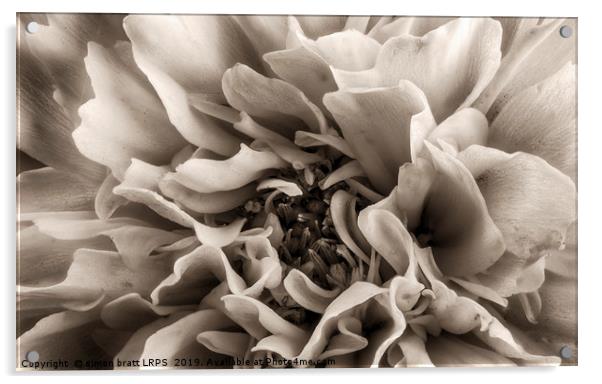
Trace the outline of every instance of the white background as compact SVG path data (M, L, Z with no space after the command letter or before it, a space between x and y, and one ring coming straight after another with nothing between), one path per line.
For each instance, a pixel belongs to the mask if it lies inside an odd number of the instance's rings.
M599 166L602 162L602 130L599 117L602 111L602 101L601 18L595 1L562 0L532 1L520 0L486 1L462 0L446 1L322 0L208 0L99 0L95 1L55 0L31 0L13 1L1 0L2 46L0 61L2 79L0 112L2 185L0 189L1 257L2 304L0 353L1 373L8 382L42 380L46 383L94 383L142 381L150 383L170 381L185 382L210 382L223 381L304 383L319 380L335 381L339 384L350 382L432 382L445 383L479 381L486 384L530 381L538 383L572 383L599 380L602 355L601 343L602 313L601 306L602 258L600 246L602 238L600 217L602 213L600 200L602 195ZM290 370L220 372L198 371L157 371L150 373L49 373L45 374L15 373L15 310L14 306L15 260L15 17L16 11L50 12L230 13L331 14L365 14L488 16L550 16L579 17L579 56L578 60L579 84L579 302L579 367L545 368L505 368L378 370L361 369L349 370Z

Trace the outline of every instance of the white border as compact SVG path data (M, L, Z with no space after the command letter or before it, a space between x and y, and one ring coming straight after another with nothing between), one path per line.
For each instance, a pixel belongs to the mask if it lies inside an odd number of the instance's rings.
M602 58L599 47L600 23L594 1L581 2L577 0L530 2L523 0L505 0L497 2L460 0L441 1L329 0L214 0L210 1L190 0L101 0L96 2L68 0L22 0L15 4L2 0L2 53L0 62L3 79L1 111L2 121L2 186L0 190L2 209L0 243L4 245L3 260L4 303L2 317L2 339L0 360L3 364L2 373L9 382L35 379L50 383L100 383L139 380L151 383L173 380L190 382L226 380L232 381L304 383L308 381L323 379L344 382L388 381L461 382L476 380L487 383L505 383L513 380L552 383L580 382L599 375L601 338L598 324L602 318L599 280L602 273L602 256L597 242L600 238L601 190L600 176L602 132L597 112L601 110L600 101ZM579 367L548 368L490 369L383 370L282 371L237 373L198 371L193 372L163 371L140 375L128 373L87 375L82 373L36 375L14 373L14 330L15 180L14 143L15 139L15 15L16 11L29 12L62 12L217 13L314 14L385 14L418 15L498 16L558 16L579 17L579 284Z

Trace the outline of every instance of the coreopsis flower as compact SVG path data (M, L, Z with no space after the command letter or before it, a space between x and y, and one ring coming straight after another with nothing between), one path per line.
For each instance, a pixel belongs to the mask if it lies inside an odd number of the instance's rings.
M562 39L557 29L572 20L407 17L98 15L21 15L22 24L34 19L43 25L34 35L21 30L19 43L18 308L18 364L33 350L43 360L84 361L74 368L139 368L157 365L182 368L349 366L353 367L559 364L558 352L563 345L576 351L576 202L575 39Z

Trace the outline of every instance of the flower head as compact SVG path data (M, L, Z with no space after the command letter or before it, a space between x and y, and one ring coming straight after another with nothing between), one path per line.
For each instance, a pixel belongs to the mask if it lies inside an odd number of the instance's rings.
M262 361L260 366L381 366L557 364L560 345L576 347L575 298L557 291L575 289L575 86L574 39L563 40L555 31L565 20L465 18L262 16L47 15L39 32L21 37L19 48L19 200L18 343L20 356L34 349L45 359L94 359L112 362L159 358L173 366L175 358L191 359L193 366L223 365L246 368L245 359Z

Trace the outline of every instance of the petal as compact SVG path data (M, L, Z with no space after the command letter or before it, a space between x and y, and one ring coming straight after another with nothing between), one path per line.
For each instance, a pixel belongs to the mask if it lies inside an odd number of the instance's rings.
M576 63L577 39L577 20L572 18L564 19L559 18L541 21L535 18L516 18L515 23L515 32L512 37L507 39L503 53L507 68L511 62L519 61L518 65L513 69L508 77L507 82L502 89L487 114L489 119L493 120L506 103L524 90L543 81L559 71L570 62ZM561 25L567 25L575 32L568 38L562 37L558 31ZM533 37L537 38L529 42ZM508 28L504 27L505 33ZM511 22L514 19L507 19ZM531 43L535 40L535 45Z
M319 108L309 101L303 93L291 84L281 80L268 78L254 71L244 64L237 64L225 72L222 82L225 95L230 105L239 110L247 113L256 119L263 125L288 138L292 138L296 130L308 128L314 132L325 132L327 128L325 118Z
M495 74L500 62L500 48L502 33L500 24L492 19L482 18L458 18L428 33L422 37L402 36L390 39L384 44L379 54L374 68L359 72L333 71L335 79L341 89L360 87L372 87L393 86L403 79L411 81L424 91L436 121L442 121L460 107L470 106L484 89Z
M321 36L328 35L342 30L345 25L347 17L339 16L308 16L297 16L295 17L305 34L311 39L315 39Z
M178 312L167 317L158 319L140 328L132 335L128 341L114 358L113 360L115 366L120 366L119 362L122 361L121 368L124 369L139 369L139 366L128 366L126 362L132 362L135 360L139 360L145 346L147 339L161 329L175 322L189 314L189 312Z
M125 35L121 26L123 16L118 14L52 14L46 14L48 25L40 23L37 33L23 33L23 42L44 64L51 74L53 86L56 87L54 98L62 107L74 126L80 123L77 111L81 104L93 97L93 93L83 60L86 55L88 41L94 41L109 47L118 40L125 40Z
M222 313L216 310L209 309L195 312L184 317L162 328L150 336L146 341L141 356L142 361L157 358L157 354L161 354L161 359L166 358L169 365L175 364L174 360L183 356L194 359L203 357L206 361L212 354L197 342L196 338L199 333L210 330L216 330L228 328L233 326L230 320Z
M66 276L68 269L72 262L74 252L80 248L103 249L111 249L112 247L110 240L101 237L93 240L59 240L42 233L36 225L18 230L18 246L17 250L18 260L18 265L17 284L29 286L46 286L60 283Z
M450 335L442 335L442 336L428 339L426 345L426 349L430 358L436 367L451 367L466 366L470 367L479 366L515 366L516 364L511 360L506 358L502 355L475 345L464 342L461 338Z
M296 168L303 168L308 164L314 163L320 161L321 157L314 153L305 152L297 147L292 141L281 135L256 123L247 113L243 112L240 115L240 120L234 123L234 128L240 132L262 143L264 143L275 153L283 159L289 162ZM302 132L306 131L297 131L297 133Z
M318 313L324 313L325 309L340 292L339 288L332 290L326 290L313 283L313 281L302 272L296 269L291 270L283 281L284 287L286 291L294 301L303 307L311 311Z
M162 100L171 121L188 141L200 147L210 149L227 156L235 153L238 141L236 137L217 121L191 108L188 102L188 95L195 93L207 94L222 101L221 78L226 69L238 62L246 62L255 67L260 65L249 43L237 23L230 17L225 16L197 15L160 16L154 15L134 15L125 18L124 27L128 36L133 43L134 54L137 64L148 77Z
M262 57L266 53L278 50L285 48L286 42L286 36L288 25L286 16L272 15L234 15L233 17L239 25L254 47L258 57Z
M347 30L318 38L315 42L311 42L310 47L322 57L326 63L335 68L350 71L358 71L372 68L375 64L377 55L381 47L377 41L356 30Z
M108 219L114 214L116 210L128 202L126 199L113 193L113 188L120 183L112 174L108 174L98 190L94 202L94 208L97 215L100 219Z
M168 173L159 183L159 189L163 195L176 201L192 211L199 213L219 213L228 211L240 206L245 202L253 198L256 194L256 183L251 183L230 191L223 191L211 193L200 193L184 186L175 180L174 174Z
M265 54L263 58L269 65L272 71L276 73L280 78L293 85L303 92L311 102L323 109L323 104L322 99L324 94L337 90L338 88L328 64L319 54L304 46L300 46L294 48L272 52Z
M495 263L502 255L504 251L504 240L495 220L490 217L491 208L483 197L473 177L460 161L427 143L428 148L432 156L433 166L438 173L430 192L431 196L428 201L424 215L429 220L425 223L433 232L433 251L438 265L445 274L455 276L466 276L483 271Z
M325 178L320 181L319 185L322 190L325 190L338 183L354 177L364 176L364 171L361 165L358 161L354 160L349 162L342 165L331 173Z
M194 310L196 306L163 306L155 305L144 299L137 293L130 293L117 298L102 307L101 316L102 321L109 327L114 329L135 331L143 326L160 318L168 316L175 312Z
M338 320L337 327L339 333L335 335L331 338L325 351L319 356L319 360L349 354L363 349L368 346L369 342L365 337L361 336L362 330L362 324L356 317L343 317Z
M406 332L399 338L398 345L404 357L404 366L409 367L431 367L433 364L426 349L425 341L423 340L412 332Z
M213 331L205 331L198 334L197 339L196 337L197 342L201 344L210 350L220 354L230 356L234 358L243 358L247 350L251 340L251 336L245 333L235 332Z
M289 359L296 355L301 349L308 337L307 332L280 317L271 309L261 302L248 296L236 295L226 295L221 299L224 303L228 316L237 324L243 328L253 337L260 341L251 351L264 350L273 351Z
M335 330L338 322L348 311L364 303L374 297L387 292L387 289L381 288L373 284L365 282L356 282L341 294L326 308L325 312L320 321L315 327L311 336L298 356L299 359L314 359L321 354L328 343L328 341Z
M361 212L358 221L359 227L368 241L377 252L388 262L398 275L404 275L408 268L413 252L413 239L399 219L390 212L382 209L368 209Z
M441 139L451 144L457 151L461 151L474 144L481 145L486 145L489 131L488 126L488 122L486 118L479 110L472 108L465 108L458 111L446 119L433 130L428 137L429 142L436 143Z
M491 157L495 160L489 162L489 167L480 174L476 174L477 182L487 205L491 217L502 232L508 250L522 259L529 260L537 259L545 249L558 249L562 243L570 224L575 220L575 211L576 193L575 186L569 177L563 174L538 157L523 153L517 153L504 158L499 155L497 150L474 146L468 149L467 152L483 152L479 157Z
M447 23L453 19L449 17L400 17L392 21L375 27L367 34L382 44L391 38L403 35L411 35L419 37Z
M95 194L98 187L96 183L87 183L72 173L57 171L48 167L21 172L17 178L17 184L18 208L20 213L51 211L88 211L92 209Z
M48 316L41 320L30 330L17 339L18 362L26 360L27 353L31 351L37 351L42 361L66 361L70 362L80 359L101 360L107 358L90 337L92 330L98 326L98 311L79 312L66 311Z
M32 158L59 171L69 172L86 181L99 183L106 174L104 167L90 160L81 154L72 140L71 133L75 127L62 108L52 97L53 93L52 80L44 70L44 65L25 49L19 46L18 57L19 62L18 73L18 86L17 103L19 111L17 138L17 148Z
M410 82L403 81L397 86L388 88L358 89L333 92L324 96L324 102L341 128L344 137L351 147L357 159L362 165L373 185L382 193L387 193L394 187L398 169L403 164L411 161L414 155L420 152L422 139L434 128L435 124L423 93Z
M272 152L268 151L256 151L241 143L240 151L232 157L223 161L204 159L191 159L180 165L176 169L173 179L185 186L195 191L202 193L209 193L223 191L227 191L239 188L259 178L270 170L284 168L288 165L283 160Z
M132 157L152 163L161 164L167 163L178 150L185 145L185 141L170 124L164 112L160 101L132 62L128 44L124 42L112 51L90 42L88 49L88 55L85 60L87 70L90 76L95 97L82 106L79 111L82 121L81 125L73 132L73 138L79 150L87 157L110 168L115 176L121 181Z
M186 255L178 259L173 266L173 273L163 280L151 293L152 302L156 305L175 305L199 303L203 297L221 281L226 281L231 292L239 293L246 288L245 282L232 268L229 261L221 250L214 247L202 245Z
M369 264L369 258L367 255L370 250L370 246L362 234L358 225L358 218L355 210L356 198L344 190L337 190L331 198L330 210L333 224L338 235L343 243L363 261Z
M295 137L295 144L302 147L330 146L350 158L354 159L355 157L347 142L337 134L317 134L305 131L297 131Z
M492 123L488 145L508 152L523 151L540 157L575 180L577 170L576 93L576 66L572 64L567 64L559 72L537 84L523 90L508 101Z

